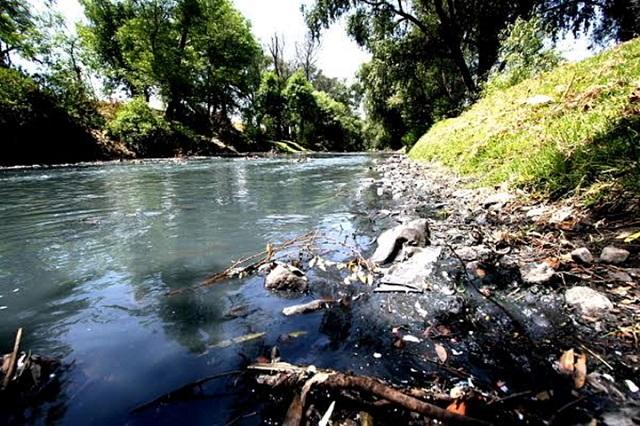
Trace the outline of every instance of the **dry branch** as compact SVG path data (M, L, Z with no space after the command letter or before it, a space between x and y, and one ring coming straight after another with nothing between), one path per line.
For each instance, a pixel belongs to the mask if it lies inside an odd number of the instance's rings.
M16 364L17 360L17 356L19 351L23 330L22 328L19 328L17 332L14 344L14 347L9 359L8 367L3 380L2 387L3 390L6 389L15 371Z
M313 312L323 309L337 303L337 300L327 299L319 299L303 304L295 305L287 307L282 310L283 315L287 316L291 316L301 314Z
M432 404L420 400L388 385L376 379L364 376L348 375L332 370L319 370L312 367L307 368L281 362L281 363L250 365L247 370L278 377L274 382L273 378L260 381L264 383L293 383L297 384L304 383L302 390L294 399L287 413L285 424L289 426L295 426L301 423L306 395L312 386L343 390L352 389L367 393L395 404L409 411L418 413L430 418L445 421L450 424L471 425L487 425L487 422L451 412Z

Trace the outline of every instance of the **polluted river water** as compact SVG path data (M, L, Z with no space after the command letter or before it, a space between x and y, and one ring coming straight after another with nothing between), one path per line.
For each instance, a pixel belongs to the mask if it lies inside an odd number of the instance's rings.
M563 406L575 403L571 387L554 370L554 360L574 328L562 308L562 298L552 291L520 287L510 268L470 280L468 265L447 244L453 238L462 249L475 237L440 210L444 204L455 212L456 206L419 182L422 171L412 176L396 158L380 161L377 155L356 154L295 157L169 160L0 170L0 340L8 353L17 329L23 327L22 349L61 360L62 366L38 398L17 404L0 403L0 417L5 424L124 425L169 424L218 425L281 424L295 390L258 386L252 374L240 374L250 363L279 359L300 366L312 365L345 373L381 378L396 386L427 390L428 395L445 395L455 391L484 400L476 413L499 424L526 422L537 425L558 417L559 408L569 418L578 418ZM373 255L377 235L397 225L404 218L428 218L427 241L436 255L420 293L376 292L368 279L350 279L343 262ZM275 292L264 289L265 277L255 273L202 286L208 276L225 270L235 261L316 230L312 248L299 246L282 253L307 272L309 292ZM427 424L428 420L392 405L369 406L355 394L341 392L336 416L352 422L362 408L377 411L376 424ZM336 301L327 309L304 315L285 316L282 309L319 299ZM311 416L317 420L336 396L320 392ZM610 405L610 399L579 399L597 409ZM477 286L489 284L501 302L479 291ZM522 291L522 296L507 302L507 295ZM523 401L509 396L525 395L526 409L518 405ZM216 377L199 386L189 385L208 377ZM447 183L431 181L433 188ZM539 397L553 393L553 399Z
M360 180L370 177L370 155L320 156L303 161L292 159L208 159L114 164L0 171L0 339L8 349L18 326L25 329L22 347L64 361L58 389L21 415L4 413L12 423L103 424L223 424L248 412L254 403L246 390L226 390L225 382L212 384L208 392L215 396L146 412L132 413L134 407L193 380L244 365L243 357L254 358L291 331L296 338L280 347L283 354L295 362L331 365L349 364L349 358L339 354L341 347L340 336L323 333L323 314L284 319L279 313L284 306L309 300L309 295L284 297L264 290L261 277L229 281L204 290L167 297L169 291L198 284L205 276L224 269L235 259L258 252L269 242L279 242L314 229L340 236L355 232L357 225L356 203L374 203L374 194L358 191ZM240 345L219 344L237 337L264 332L260 338ZM245 424L261 424L261 416L246 419ZM366 247L372 241L365 235L358 242Z

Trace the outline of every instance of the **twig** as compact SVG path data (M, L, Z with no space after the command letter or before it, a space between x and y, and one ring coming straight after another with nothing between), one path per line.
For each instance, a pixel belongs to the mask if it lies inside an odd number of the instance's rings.
M227 426L231 426L239 422L240 420L257 415L258 413L255 411L250 413L238 416L233 419L224 425Z
M581 343L580 345L581 347L592 355L611 370L613 371L614 369L610 364L599 355Z
M22 328L19 328L17 332L14 344L13 350L10 356L8 368L2 384L2 388L4 391L7 387L15 371L15 367L18 353L20 346L23 330Z
M171 402L178 394L178 396L191 389L196 388L209 381L228 376L242 374L243 371L239 370L233 370L220 373L196 380L196 381L189 383L177 389L175 389L156 398L151 401L144 403L132 409L131 412L136 413L158 404Z
M554 424L556 418L558 414L559 414L565 410L577 404L586 398L586 394L564 405L558 409L550 419L548 423L549 425Z

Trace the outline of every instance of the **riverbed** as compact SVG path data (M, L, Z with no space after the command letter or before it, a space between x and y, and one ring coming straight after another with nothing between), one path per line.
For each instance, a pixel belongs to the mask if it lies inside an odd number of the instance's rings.
M376 202L375 192L362 191L360 182L372 176L370 155L348 155L295 159L210 159L130 163L0 171L0 341L8 348L18 327L25 328L24 348L61 359L67 367L61 374L59 388L44 402L14 422L98 425L115 424L191 424L222 425L253 410L253 401L246 389L230 390L225 380L210 385L205 398L133 414L131 410L138 405L189 382L211 374L236 369L278 343L287 332L297 336L278 346L285 357L293 362L339 367L351 365L353 353L344 354L334 327L324 325L322 313L288 319L279 315L283 306L307 300L309 296L284 297L264 290L261 277L230 281L208 289L168 297L168 291L197 285L208 275L226 268L233 260L262 250L270 242L279 242L317 228L336 237L353 237L358 245L367 248L372 241L358 209ZM265 335L244 344L225 346L229 339L259 333ZM247 418L242 424L260 424L264 419L259 415Z

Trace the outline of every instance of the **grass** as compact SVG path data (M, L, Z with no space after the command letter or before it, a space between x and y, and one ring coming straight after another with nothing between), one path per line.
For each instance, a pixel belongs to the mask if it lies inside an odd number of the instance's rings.
M617 190L629 191L640 195L640 39L635 39L582 62L567 64L502 91L487 94L459 117L442 121L433 126L418 142L409 154L413 159L438 161L464 174L474 175L479 185L506 183L556 196L575 191L585 196L586 202L596 202ZM553 101L543 105L530 105L526 100L537 95L549 96Z
M307 152L308 150L301 145L293 141L274 141L270 142L281 152L294 154L295 153Z

